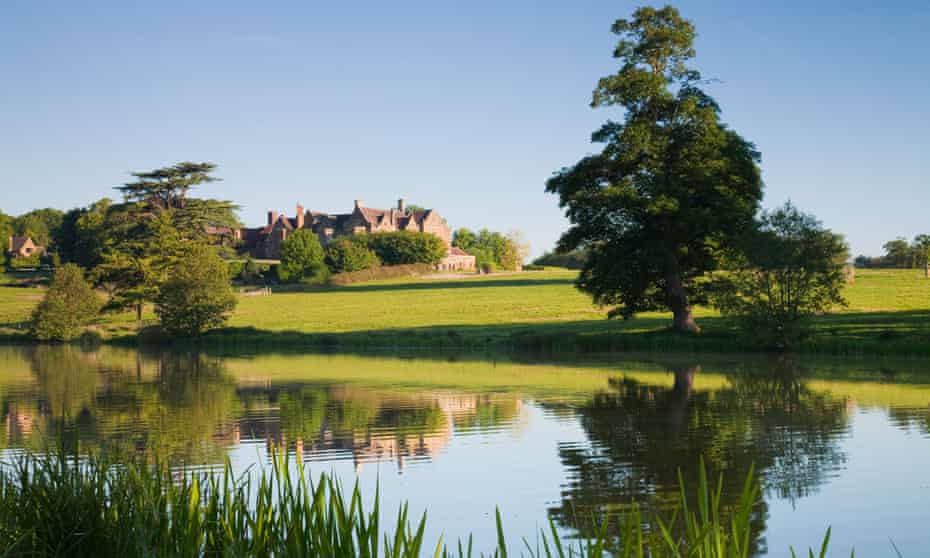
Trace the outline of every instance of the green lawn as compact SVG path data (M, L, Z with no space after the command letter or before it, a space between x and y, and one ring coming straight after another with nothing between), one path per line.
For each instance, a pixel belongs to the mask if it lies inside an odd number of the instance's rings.
M293 292L276 292L270 296L243 296L228 328L207 336L207 343L266 346L314 345L510 347L545 350L670 350L732 351L748 348L740 344L734 322L718 317L712 309L699 308L696 315L705 332L696 337L680 337L665 331L671 316L661 313L644 314L631 321L605 320L606 309L593 306L588 297L574 288L572 271L543 271L452 279L414 278ZM919 270L859 270L856 281L845 290L849 305L816 320L817 334L801 349L809 352L851 354L901 354L930 356L930 283ZM0 333L16 332L40 296L42 289L0 286ZM108 315L95 326L106 339L132 335L135 325L131 314Z

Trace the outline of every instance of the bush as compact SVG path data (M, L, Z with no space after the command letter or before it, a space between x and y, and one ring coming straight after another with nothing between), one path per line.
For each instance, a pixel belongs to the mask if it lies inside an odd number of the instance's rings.
M375 267L380 264L377 255L364 244L346 239L339 239L329 244L326 248L325 264L332 273L355 272Z
M35 269L39 267L41 263L39 254L35 254L27 257L21 257L9 258L8 263L8 268L12 270Z
M43 299L33 313L31 327L33 335L39 340L48 340L69 341L79 336L86 325L90 323L100 310L101 304L99 299L89 283L85 280L83 269L73 264L66 264L56 270L50 286Z
M212 247L199 243L192 243L184 248L175 264L169 270L169 280L160 287L156 302L155 311L164 330L173 336L197 336L210 329L222 326L228 318L229 313L235 308L237 300L230 284L227 266Z
M230 279L240 279L243 274L245 269L246 263L240 260L230 260L226 261L227 269Z
M432 234L412 231L399 231L388 233L378 233L370 235L359 236L354 242L365 242L368 248L373 251L384 265L391 266L420 263L429 264L435 264L442 260L447 254L447 248L443 240Z
M847 249L842 237L825 228L812 216L801 212L790 203L772 212L763 214L755 230L747 239L741 253L733 259L725 276L715 281L715 303L724 315L739 317L744 334L754 343L768 349L789 350L808 334L810 316L830 310L834 305L845 304L841 292L846 280L844 271Z
M288 236L281 245L281 261L277 269L277 278L283 282L298 282L305 278L309 278L318 274L324 265L324 252L316 234L306 229L299 229Z

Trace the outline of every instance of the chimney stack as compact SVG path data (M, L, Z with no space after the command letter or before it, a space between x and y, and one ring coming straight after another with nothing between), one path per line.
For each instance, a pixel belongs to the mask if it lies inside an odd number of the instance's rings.
M296 209L296 228L299 229L304 228L305 218L305 211L303 206L298 202Z
M357 199L354 201L355 208L361 208L363 205L363 200Z
M402 199L402 198L398 200L398 204L397 206L398 210L401 214L405 214L406 212L406 207L404 199Z
M269 210L267 214L268 218L268 225L271 225L275 223L278 219L278 212L274 210Z

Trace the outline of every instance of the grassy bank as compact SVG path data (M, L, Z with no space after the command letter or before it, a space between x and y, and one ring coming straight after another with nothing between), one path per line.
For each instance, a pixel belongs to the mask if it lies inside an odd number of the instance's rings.
M591 305L589 297L573 288L574 271L546 271L449 279L420 277L287 292L277 291L270 296L243 296L228 326L195 342L207 346L263 349L313 347L414 347L472 349L509 349L543 351L647 351L736 352L753 349L741 339L734 321L719 317L712 309L698 308L697 316L704 333L697 336L680 336L667 331L670 314L649 312L629 321L606 320L606 309ZM815 319L814 335L800 347L799 352L835 355L861 355L930 356L930 283L919 270L860 270L856 282L845 289L849 306ZM40 289L0 286L0 334L10 341L21 337L30 311L41 295ZM136 343L135 323L131 314L106 315L93 327L106 341Z
M303 466L293 466L280 456L272 459L272 467L246 479L235 478L228 467L222 474L186 475L144 465L111 466L99 459L75 461L56 455L46 458L25 457L0 471L0 551L5 556L248 556L252 557L295 556L397 557L486 555L475 551L470 535L454 545L444 546L442 538L431 549L423 542L427 517L409 518L406 504L401 506L395 521L382 527L377 493L369 511L364 505L357 486L348 496L339 484L324 475L315 483L309 481ZM753 523L759 501L759 486L750 472L737 503L722 506L719 493L702 468L694 495L681 486L676 513L669 518L642 516L635 506L621 517L605 517L593 540L563 542L554 524L524 538L524 548L509 548L499 511L496 515L497 545L487 555L502 558L512 554L546 557L579 556L655 557L748 558L754 549ZM825 555L829 535L828 531L819 556Z

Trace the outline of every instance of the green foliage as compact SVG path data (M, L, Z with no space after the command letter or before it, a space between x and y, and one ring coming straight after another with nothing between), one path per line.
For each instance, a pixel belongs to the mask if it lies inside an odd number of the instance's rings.
M296 282L313 277L320 273L324 266L324 251L316 234L307 229L298 229L289 235L281 245L281 261L277 268L278 279L284 282Z
M399 558L425 556L469 558L475 556L471 537L451 551L440 539L434 549L424 548L426 513L413 525L406 502L400 506L395 522L382 529L379 494L367 512L357 483L350 494L331 476L322 475L312 483L302 463L291 473L285 455L273 454L270 470L263 470L256 479L235 477L227 464L222 473L183 475L177 480L170 470L134 462L117 467L96 456L81 462L58 454L42 459L26 455L0 471L0 551L5 555L97 557L150 556L292 556L373 557L382 555ZM682 480L677 503L680 511L669 518L655 517L656 531L643 529L643 516L635 505L620 517L620 546L610 550L607 518L590 540L562 541L553 521L538 533L535 548L524 538L525 547L532 558L598 557L615 556L621 558L650 557L747 558L751 555L749 540L759 494L758 484L750 472L729 522L725 521L720 499L723 478L713 487L702 467L696 492L697 507L692 508ZM500 512L495 512L497 542L492 555L503 558L510 555ZM829 529L819 553L824 557L829 541Z
M33 312L31 326L32 334L40 340L68 341L79 336L83 330L96 316L100 308L100 301L89 283L85 280L83 270L74 264L67 264L57 269L43 299Z
M42 209L37 209L16 217L13 221L14 234L31 237L35 243L48 249L53 249L53 238L62 223L63 217L63 213L59 210L51 208L46 208Z
M330 271L334 273L354 272L376 267L380 264L377 255L365 245L345 238L333 241L326 247L325 262Z
M169 269L169 279L160 287L156 300L155 311L164 330L174 336L197 336L209 330L224 325L238 300L231 288L227 265L216 253L215 248L201 243L190 243L185 245Z
M621 66L617 72L600 80L593 94L592 106L620 106L623 110L623 122L609 121L592 135L594 141L605 144L603 150L561 170L548 180L545 190L558 196L572 227L560 238L559 251L587 248L588 257L577 284L599 304L617 306L613 313L628 317L647 310L671 309L676 331L698 331L692 315L692 305L706 296L701 277L717 267L719 249L728 247L749 228L762 195L758 153L751 144L720 122L718 104L699 88L701 74L685 65L693 56L694 26L669 5L661 9L638 8L631 19L616 20L612 29L620 38L614 53Z
M879 257L857 256L855 260L855 266L865 268L896 268L900 269L917 268L923 268L930 260L930 234L920 234L915 236L914 240L910 243L903 237L899 237L884 244L883 248L884 254Z
M453 233L452 245L459 248L476 257L476 266L483 270L515 270L522 264L527 252L526 245L521 236L518 232L513 232L508 235L483 229L476 233L466 228L460 228Z
M109 239L105 237L106 232L104 226L107 213L112 205L111 200L104 198L86 207L73 209L65 213L61 225L54 236L54 242L57 252L64 262L75 263L86 269L91 269L102 262L102 255L108 244Z
M570 269L582 269L587 259L587 250L579 248L563 253L556 251L546 252L541 256L534 260L533 264L540 266L559 267Z
M383 265L390 266L421 263L430 264L435 264L444 258L447 252L445 243L439 238L433 234L411 231L399 231L386 233L377 233L369 235L355 235L353 240L357 242L364 242L370 250L374 252Z
M235 280L240 279L244 271L247 263L240 260L229 260L231 261L226 261L228 274L231 280Z
M7 267L12 270L21 270L38 268L41 264L40 255L36 253L30 256L10 258L9 257Z
M190 189L199 184L217 181L209 174L216 167L212 163L183 163L147 172L133 173L135 181L116 188L124 197L124 203L109 207L98 233L106 242L106 247L100 257L101 263L93 270L98 282L105 285L112 294L108 307L115 310L134 306L140 326L144 304L152 301L167 278L167 269L182 250L182 243L192 241L205 242L214 240L207 232L207 226L229 225L234 218L234 206L228 202L187 197Z
M762 347L788 351L809 334L811 317L828 311L838 304L845 304L842 292L845 282L843 270L848 253L842 237L825 228L811 215L803 213L789 203L773 211L763 213L756 230L747 237L741 252L730 265L731 269L715 283L716 288L715 303L724 315L739 317L745 334Z

